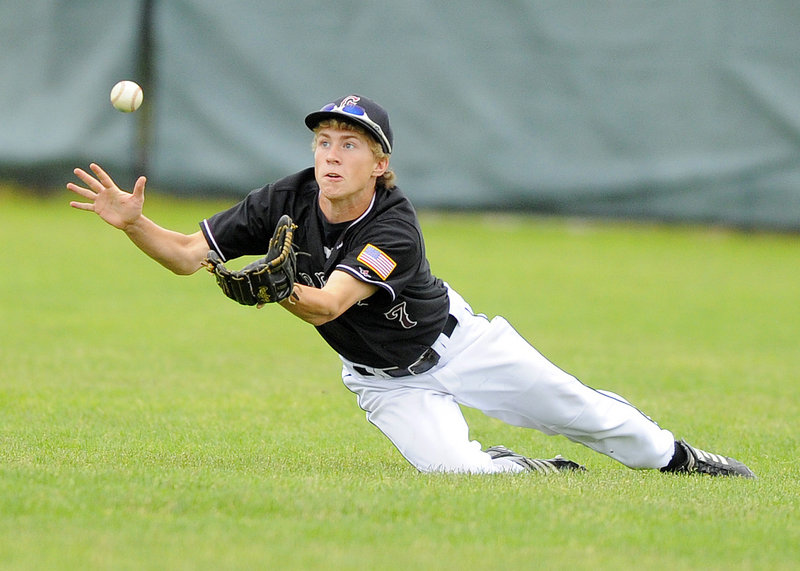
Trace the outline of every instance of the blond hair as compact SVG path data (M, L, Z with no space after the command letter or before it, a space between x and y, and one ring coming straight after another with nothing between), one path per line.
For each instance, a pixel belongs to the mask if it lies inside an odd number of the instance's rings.
M312 144L312 151L316 149L319 131L324 128L328 128L336 130L345 130L355 132L364 136L368 142L371 151L377 161L390 158L390 155L384 151L381 145L365 128L353 123L336 119L327 119L319 123L314 129L314 138ZM393 189L396 185L396 175L391 169L387 169L376 181L376 186L381 186L388 189Z

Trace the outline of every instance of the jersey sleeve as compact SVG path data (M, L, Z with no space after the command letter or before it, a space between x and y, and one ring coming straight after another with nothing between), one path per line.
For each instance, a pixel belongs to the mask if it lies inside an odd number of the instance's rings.
M424 260L422 238L417 228L407 222L386 220L370 225L367 229L353 240L345 256L340 260L335 269L345 272L362 281L376 285L387 295L389 301L393 301L410 281L414 278Z
M270 196L270 187L268 186L251 192L239 203L200 222L200 227L211 249L215 250L225 262L244 255L258 255L267 253L269 238L272 234L272 229L268 226L271 219Z

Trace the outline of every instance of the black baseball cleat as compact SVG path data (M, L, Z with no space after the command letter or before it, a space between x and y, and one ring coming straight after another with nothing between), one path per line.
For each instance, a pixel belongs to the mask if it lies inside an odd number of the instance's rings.
M741 477L751 479L756 478L755 474L744 464L732 458L710 453L694 447L682 440L676 442L676 448L681 447L685 453L687 459L678 466L661 468L662 472L687 473L700 473L715 476Z
M573 461L566 459L559 455L551 459L534 459L526 457L512 451L504 446L499 445L488 448L485 452L489 454L492 459L507 458L529 471L531 471L548 474L553 474L565 471L586 471L585 467Z

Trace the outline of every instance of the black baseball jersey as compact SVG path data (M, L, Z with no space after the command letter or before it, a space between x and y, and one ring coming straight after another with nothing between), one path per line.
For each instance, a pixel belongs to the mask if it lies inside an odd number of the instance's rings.
M328 344L348 360L373 367L406 367L415 361L436 339L443 329L449 310L449 302L445 285L431 273L418 220L412 205L399 189L378 188L368 209L356 220L342 224L329 224L318 206L319 188L314 177L314 168L309 168L252 192L238 204L201 222L200 227L210 245L225 261L245 255L262 255L266 253L269 240L281 215L288 214L298 226L293 237L297 249L297 282L320 289L334 270L344 271L359 280L379 286L375 294L350 308L338 318L316 328Z

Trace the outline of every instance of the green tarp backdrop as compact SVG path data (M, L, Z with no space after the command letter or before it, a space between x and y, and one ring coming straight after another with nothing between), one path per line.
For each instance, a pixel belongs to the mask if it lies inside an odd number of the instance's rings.
M393 164L400 185L419 207L522 209L547 213L721 223L760 228L800 229L800 3L795 0L578 1L494 0L442 2L416 0L359 2L206 0L5 0L0 7L0 178L42 185L65 184L73 167L99 161L129 188L136 174L147 173L152 188L163 192L241 194L311 163L310 136L302 121L304 114L344 94L359 93L380 101L390 112L395 133ZM119 79L133 79L145 86L145 104L136 114L121 114L111 107L107 94Z

